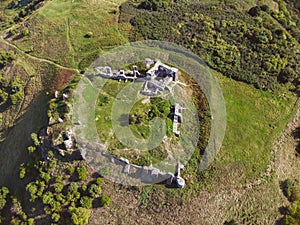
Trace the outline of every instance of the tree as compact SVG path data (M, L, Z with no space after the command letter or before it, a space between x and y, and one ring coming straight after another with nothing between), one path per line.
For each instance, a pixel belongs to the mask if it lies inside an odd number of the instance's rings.
M10 95L9 96L12 104L15 105L21 100L23 99L24 95L23 91L19 91L15 93Z
M38 196L36 195L38 191L38 186L34 183L36 182L30 182L32 183L28 183L26 187L26 190L30 193L31 199L31 201L35 200Z
M41 172L40 175L40 176L47 184L49 182L51 178L50 174L49 174L45 172Z
M38 137L36 133L32 133L31 136L31 137L33 141L35 146L39 146L39 142Z
M67 201L69 202L73 202L80 198L80 192L78 190L79 186L77 182L74 182L70 184L68 188L68 192L66 198Z
M101 198L101 205L105 207L110 205L111 200L109 196L105 195L104 194Z
M58 193L55 197L56 197L56 200L63 204L65 204L65 197L62 193Z
M28 225L34 225L35 223L33 218L29 218L27 222L28 222Z
M34 146L29 146L27 149L29 153L32 153L36 151L36 147Z
M289 207L288 212L284 219L284 224L287 225L299 225L300 223L300 201L296 201Z
M249 13L250 15L255 17L260 16L261 12L261 8L258 6L254 6L256 7L252 7L249 11Z
M63 178L61 175L59 175L55 178L55 182L59 183L60 182L64 179Z
M72 192L73 193L78 191L79 185L77 182L74 182L70 183L70 184L68 188L68 192Z
M6 200L7 194L8 196L9 191L6 187L2 187L0 190L0 210L4 208L6 204L7 201Z
M82 207L88 209L92 207L93 199L89 197L85 196L80 199L80 203Z
M59 184L58 182L55 186L55 192L57 193L61 193L62 189L63 191L64 185L60 183Z
M51 208L52 212L61 212L62 209L61 204L59 201L55 201L55 199L52 205L52 210Z
M167 7L171 4L171 1L169 0L146 0L142 2L139 6L140 9L143 9L156 11L160 9L163 9Z
M78 178L81 180L86 180L86 178L87 174L85 173L87 173L86 168L85 166L80 166L78 167L77 168Z
M84 193L87 189L87 185L82 185L81 189L82 187L82 191L84 191Z
M100 186L104 183L104 182L103 178L97 178L96 180L96 184Z
M23 35L26 36L30 35L29 34L29 29L27 28L26 27L23 31Z
M43 195L43 204L49 205L53 205L55 200L53 195L52 192L49 191L47 192Z
M20 167L19 175L20 179L23 179L25 177L26 173L26 167L25 169L24 164L21 164Z
M288 199L288 200L292 202L295 201L300 201L300 182L298 180L286 179L282 184L282 190L284 194Z
M7 196L9 193L9 189L7 187L3 186L0 190L0 192L3 196Z
M51 218L53 221L54 222L58 222L60 218L60 215L57 213L53 213L51 217Z
M91 214L91 210L90 209L86 209L82 207L74 208L76 207L69 207L69 210L68 210L71 215L72 222L76 225L84 225L88 224L88 221Z
M99 197L101 195L102 191L101 187L95 184L92 184L89 190L90 195L95 198Z
M73 166L69 166L67 169L67 171L69 175L73 175L74 171L75 173L75 168Z
M10 222L11 225L20 225L24 224L22 220L17 217L13 217Z

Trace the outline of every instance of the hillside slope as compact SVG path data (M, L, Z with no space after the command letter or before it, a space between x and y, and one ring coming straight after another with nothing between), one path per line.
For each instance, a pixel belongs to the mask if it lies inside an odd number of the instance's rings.
M17 1L5 0L0 3L0 72L1 76L0 109L0 130L1 134L0 151L0 186L5 185L10 189L10 197L5 197L0 189L0 222L8 223L43 224L75 224L78 217L82 224L212 224L276 224L283 216L282 207L288 207L290 203L282 192L280 184L286 179L299 177L299 159L295 150L296 141L294 137L299 115L293 119L299 106L300 63L300 21L297 1L267 0L228 1L210 0L193 1L147 0L96 0L49 0ZM64 100L63 93L71 95L80 75L73 79L75 74L83 73L98 55L124 43L146 39L154 39L171 41L187 47L206 61L222 88L227 108L227 130L221 152L207 171L198 172L198 157L193 157L182 175L187 182L185 190L169 189L162 185L154 185L143 187L130 187L119 185L103 179L75 154L57 152L53 147L61 147L70 121L56 122L72 99ZM33 134L47 127L47 133L43 140ZM46 157L36 150L41 142L47 151ZM102 196L106 196L108 207L104 207ZM53 95L57 89L58 96Z

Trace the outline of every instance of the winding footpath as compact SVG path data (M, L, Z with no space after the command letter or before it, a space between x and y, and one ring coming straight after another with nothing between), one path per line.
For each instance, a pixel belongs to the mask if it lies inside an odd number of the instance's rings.
M40 62L44 62L49 64L54 65L59 68L62 69L67 70L74 71L78 73L79 73L79 70L77 69L66 67L62 65L56 63L50 60L46 59L31 55L27 53L26 53L17 46L16 45L11 43L6 40L5 39L3 35L0 36L0 41L5 44L9 46L17 51L22 54L34 60L36 60Z

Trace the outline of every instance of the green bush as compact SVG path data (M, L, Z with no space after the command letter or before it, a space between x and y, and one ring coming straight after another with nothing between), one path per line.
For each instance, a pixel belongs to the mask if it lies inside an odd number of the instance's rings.
M64 185L60 183L56 183L58 184L55 184L54 189L55 187L55 192L57 193L61 193L64 187Z
M294 201L290 207L289 207L287 215L284 218L284 224L287 225L299 225L300 223L300 201Z
M254 17L259 16L260 16L261 12L261 8L258 6L254 6L256 7L252 7L249 11L249 14L252 16L256 16Z
M60 183L63 179L64 178L60 175L59 175L55 178L55 182Z
M6 187L2 187L0 190L0 210L2 210L5 206L7 202L6 200L7 198L8 193L9 195L9 191Z
M73 175L74 171L75 173L75 169L72 165L68 167L67 170L67 171L69 175Z
M53 205L55 201L54 196L52 192L48 191L49 192L46 192L43 196L42 200L43 204L48 205Z
M29 146L27 149L29 153L32 153L36 151L36 147L34 146Z
M89 189L89 191L90 195L94 198L96 198L100 196L102 192L102 190L100 186L95 184L92 184Z
M86 38L91 38L93 36L93 32L88 32L83 36Z
M284 33L280 35L276 34L276 30L283 29L267 14L268 8L261 6L256 6L250 9L248 13L228 7L225 5L216 5L219 10L219 14L212 10L211 4L207 6L197 2L190 2L186 4L177 3L162 12L160 11L148 13L135 13L134 18L130 22L135 28L137 37L141 36L145 39L153 39L173 42L188 48L203 59L210 67L233 79L251 84L258 88L271 90L275 88L276 84L289 82L296 87L295 83L300 73L298 49L299 45L296 40L291 34L296 37L300 36L299 29L289 30L290 34ZM273 13L272 16L278 20L287 21L292 19L295 24L296 20L291 18L290 11L285 9L282 5L281 12L277 14ZM289 71L284 68L293 68L294 72L289 76ZM154 116L157 112L153 109L150 116ZM282 79L287 73L289 79ZM250 17L249 13L254 16Z
M170 118L166 118L167 133L167 136L170 137L173 135L173 123L171 119Z
M86 209L92 208L93 199L89 197L85 196L80 199L80 205L84 208L88 208Z
M38 188L37 184L34 182L30 182L32 183L28 183L26 186L26 191L28 191L31 197L30 201L35 201L33 200L37 199L38 195L37 197Z
M53 221L54 222L58 222L60 218L60 215L57 213L53 213L51 217L51 218Z
M170 0L144 0L141 4L140 2L139 8L142 9L151 10L155 11L164 9L170 5L172 1Z
M101 205L104 207L109 206L111 201L110 197L106 195L103 195L101 198Z
M282 189L284 194L291 202L296 201L300 201L300 184L298 180L286 179L282 184Z
M33 218L29 218L27 222L28 224L29 225L34 225L35 223Z
M84 191L84 193L87 189L87 185L82 185L81 189L82 187L82 191Z
M23 31L23 35L26 36L30 35L29 34L29 29L27 28L26 27Z
M19 92L21 91L18 92L14 94L9 95L11 101L13 105L15 105L22 100L24 96L23 92Z
M88 221L91 214L91 210L90 209L86 209L81 207L77 208L73 207L69 207L69 210L68 210L71 215L71 217L73 224L78 225L83 225L88 224Z
M35 146L39 146L39 144L38 135L36 133L32 133L31 136L31 138Z
M104 183L104 182L103 178L97 178L96 180L96 184L100 186Z
M44 180L46 184L50 181L51 177L50 174L49 174L45 172L41 171L40 173L40 177Z
M239 225L239 223L234 220L229 220L231 221L227 221L223 224L226 225Z
M26 169L23 163L22 165L21 163L20 168L19 175L20 179L23 179L25 177L26 173Z
M87 175L87 171L85 166L79 166L78 168L77 166L77 171L79 180L86 180Z

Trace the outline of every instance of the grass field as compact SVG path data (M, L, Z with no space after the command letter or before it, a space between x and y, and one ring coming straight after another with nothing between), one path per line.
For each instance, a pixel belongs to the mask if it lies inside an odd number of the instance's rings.
M226 103L227 115L227 129L222 149L216 161L216 166L220 168L229 168L233 166L241 169L241 178L253 178L259 176L267 167L271 159L271 149L273 144L287 123L294 115L296 111L295 103L297 98L289 92L278 94L273 94L269 92L258 90L250 86L243 83L234 81L219 74L216 74L222 88Z
M110 186L104 190L111 196L113 203L108 211L102 211L97 213L104 213L104 218L109 218L112 223L122 220L125 224L133 224L136 220L140 224L150 224L146 221L156 223L167 224L174 221L179 212L181 220L176 222L181 224L223 224L225 220L233 219L241 224L274 224L281 216L278 208L284 205L284 197L280 190L275 171L272 178L248 189L245 184L249 182L254 182L260 179L267 166L273 158L271 153L273 145L289 121L294 115L296 98L287 92L285 95L273 94L256 89L248 85L226 78L219 74L215 73L223 91L227 107L227 130L222 149L210 169L205 172L200 180L194 179L190 175L188 167L182 174L186 181L186 186L183 190L173 189L167 189L162 185L143 187L130 191L126 189L114 188ZM104 224L108 221L98 222L94 215L91 220L93 224ZM131 208L125 207L129 204ZM276 165L272 169L276 170ZM291 169L286 166L286 170ZM147 221L142 219L147 217Z
M108 146L108 150L111 154L124 157L134 164L145 165L155 164L164 160L172 159L175 163L179 157L183 162L189 155L184 152L191 149L196 146L191 144L187 137L192 137L196 131L193 116L197 111L191 107L191 103L182 95L184 89L178 86L174 87L174 95L167 91L155 98L151 98L138 94L142 88L142 83L119 82L114 80L107 80L98 97L95 115L96 125L101 142ZM186 109L183 113L185 120L185 125L179 126L179 130L184 133L181 135L182 139L176 138L172 131L173 127L172 117L170 116L171 106L175 101L182 105L183 100L179 99L185 99ZM156 118L161 118L163 125L153 121ZM203 113L205 106L201 106L199 112ZM203 126L208 129L207 124ZM195 140L199 136L195 136ZM175 164L171 171L175 168ZM198 96L201 96L198 92Z
M107 81L104 86L99 95L95 115L97 120L96 125L97 123L97 130L101 141L104 143L110 138L112 129L112 122L111 109L114 103L114 100L118 93L129 83L119 82L111 80L107 80ZM106 99L104 104L104 98Z
M184 190L166 189L162 184L143 188L136 192L113 184L104 190L112 196L112 206L107 209L94 213L95 224L106 223L105 219L110 218L110 223L122 223L133 224L139 222L147 224L151 221L163 224L169 223L180 215L183 223L190 222L196 224L220 224L225 217L234 217L246 224L271 224L279 214L278 210L282 202L278 185L274 180L262 184L255 189L245 190L244 184L260 178L273 159L272 147L277 138L296 111L295 105L296 97L289 92L273 93L258 90L246 84L226 78L219 74L215 73L223 90L227 108L227 130L222 149L210 169L206 171L200 179L193 177L188 167L182 174L188 183ZM69 67L78 68L85 68L96 54L127 42L127 38L121 33L118 21L118 6L126 0L51 0L18 28L19 34L27 26L30 32L28 36L18 38L14 36L8 40L33 55L50 60ZM38 61L27 61L22 54L22 58L17 58L17 63L32 82L28 83L27 95L33 98L40 88L54 81L51 79L47 80L47 76L52 77L56 70L49 65L43 65ZM112 128L110 114L103 110L96 109L96 115L99 119L97 123L101 124L98 131L101 140L106 141ZM111 99L116 96L125 85L121 83L117 86L109 80L103 94ZM24 123L31 130L25 131L27 140L30 133L39 128L27 125L27 114L33 118L30 108L24 119L14 130L18 129ZM108 104L100 107L109 109L113 102L108 100ZM83 37L89 32L93 32L90 38ZM24 133L22 128L17 133ZM14 176L18 175L15 168ZM19 148L15 142L13 146ZM15 69L16 73L22 71ZM13 136L9 141L13 141ZM11 146L10 142L6 145ZM99 223L99 214L101 218Z
M106 50L127 42L127 38L120 34L118 27L118 6L125 0L107 1L103 0L91 1L85 0L81 1L63 0L55 0L51 1L47 1L44 6L40 9L22 25L17 29L20 34L26 25L29 29L29 35L24 37L17 37L17 34L9 39L24 51L28 51L35 56L52 60L62 65L77 68L78 66L82 69L88 66L102 50ZM89 31L92 34L90 38L85 36Z
M44 5L23 22L16 26L17 33L8 40L17 45L20 49L38 57L48 59L62 65L83 70L95 59L98 54L114 47L128 42L127 36L130 32L131 28L128 22L119 23L119 6L127 0L115 0L111 1L103 0L95 0L91 1L87 0L54 0L50 1L46 1ZM6 16L15 15L19 9L3 10L3 12ZM26 26L29 30L29 36L23 36L22 34ZM213 2L204 0L203 3ZM87 34L91 34L91 37L86 37ZM5 8L6 4L0 6Z
M244 184L253 180L261 178L262 174L265 173L270 163L275 158L272 154L272 147L288 122L293 118L297 109L295 105L296 101L296 97L287 91L286 94L274 94L256 89L246 84L227 78L216 72L214 72L221 86L226 103L227 117L227 127L225 136L222 147L217 157L210 167L202 173L200 179L194 179L191 175L187 165L187 171L183 171L183 176L188 182L187 186L184 192L175 191L177 195L184 199L190 199L193 193L198 193L203 189L210 190L216 185L220 187L224 187L233 181L228 178L233 179L235 183ZM173 189L169 191L173 194Z

